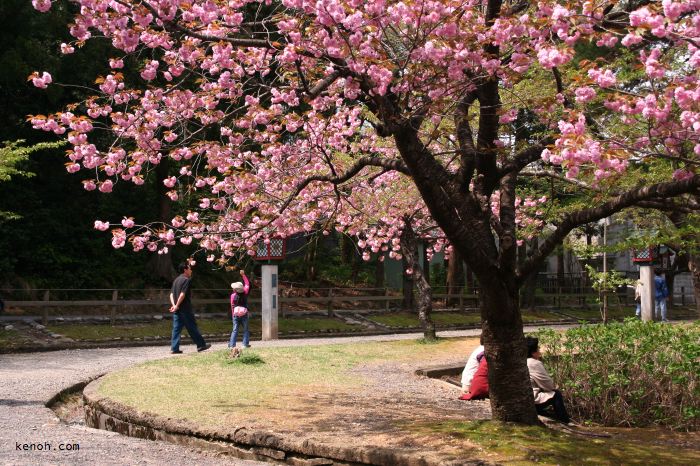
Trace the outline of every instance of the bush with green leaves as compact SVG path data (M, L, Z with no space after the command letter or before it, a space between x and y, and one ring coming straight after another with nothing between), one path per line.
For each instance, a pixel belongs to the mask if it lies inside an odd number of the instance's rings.
M673 325L645 322L629 318L626 322L603 325L585 325L559 334L551 329L540 330L537 335L545 355L544 362L558 386L563 390L573 417L581 421L590 421L609 426L640 426L660 425L679 430L697 430L700 425L700 322L689 325Z

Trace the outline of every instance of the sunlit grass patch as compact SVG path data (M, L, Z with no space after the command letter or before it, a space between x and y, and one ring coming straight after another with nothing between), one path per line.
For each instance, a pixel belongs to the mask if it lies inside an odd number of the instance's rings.
M640 439L635 439L631 429L623 440L615 436L611 438L592 438L562 432L535 426L521 426L514 424L491 421L474 421L460 422L449 421L438 423L414 424L406 427L419 434L434 433L458 439L466 439L482 448L494 460L500 463L513 464L576 465L580 464L601 465L644 465L653 464L676 465L700 464L700 450L677 448L669 449L667 445L654 444L644 437L646 432L640 430Z
M477 341L461 339L442 339L431 345L420 344L415 340L391 342L366 342L359 344L347 344L275 348L244 349L239 360L259 359L265 363L244 364L230 359L228 350L180 356L150 362L107 375L99 391L107 396L142 410L179 418L192 418L200 422L218 424L234 414L244 414L260 409L282 409L287 401L283 395L294 393L334 392L362 386L366 380L350 371L361 363L426 360L431 364L465 354Z

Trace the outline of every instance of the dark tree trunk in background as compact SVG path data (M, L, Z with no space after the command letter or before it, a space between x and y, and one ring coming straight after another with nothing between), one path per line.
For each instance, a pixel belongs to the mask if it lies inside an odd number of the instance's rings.
M464 282L464 270L462 258L457 250L453 248L448 262L447 277L447 295L455 294L453 295L461 294ZM456 306L459 304L459 298L447 298L447 307Z
M318 235L312 234L307 237L307 245L304 260L306 282L315 282L317 278L316 259L318 243Z
M155 166L156 179L156 183L158 191L159 207L159 214L158 219L162 222L169 224L172 219L172 201L165 195L169 189L162 182L169 176L169 164L167 158L163 158L162 162ZM172 248L170 248L166 254L152 254L148 263L148 269L151 274L167 282L171 282L176 276L176 272L172 262Z
M423 242L422 252L423 258L423 270L426 281L430 284L431 280L430 261L428 257L428 247L427 243Z
M556 249L557 253L557 287L560 289L564 289L566 285L565 266L565 252L563 246L560 246ZM569 292L568 290L564 292Z
M700 255L696 254L688 254L688 266L691 273L694 290L695 301L696 305L696 310L699 317L700 315Z
M377 288L384 288L385 284L385 276L384 261L380 260L383 256L383 252L379 252L375 258L374 281L374 286Z
M415 309L415 302L414 298L413 289L414 283L413 276L406 274L406 270L410 268L410 264L408 262L405 254L402 254L402 291L403 295L402 308L404 309L411 310L411 311Z
M527 309L531 311L534 311L536 304L537 273L532 273L524 282L521 291L522 309ZM538 246L537 238L533 238L524 242L522 249L526 250L526 257L528 249L530 256L535 251Z
M423 268L420 264L419 255L418 241L407 217L404 221L405 225L401 237L401 250L407 264L413 271L412 275L417 291L417 308L419 319L423 328L425 340L436 340L435 326L431 318L432 306L432 289L428 281Z

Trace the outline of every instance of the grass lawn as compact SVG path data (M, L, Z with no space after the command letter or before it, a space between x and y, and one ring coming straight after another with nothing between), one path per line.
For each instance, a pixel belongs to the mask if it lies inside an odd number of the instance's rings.
M0 328L0 349L7 350L11 350L19 347L24 346L30 342L26 337L16 330L5 330L4 328Z
M649 435L667 436L677 440L683 439L683 435L660 429L611 429L612 433L619 434L614 438L586 438L557 431L535 427L526 427L490 421L470 421L468 422L448 422L437 424L425 424L413 427L419 432L434 432L453 438L463 438L477 444L500 463L518 465L534 464L561 465L648 465L652 464L677 465L699 464L700 458L700 451L681 448L673 449L649 442Z
M116 338L129 339L149 337L170 337L172 326L171 320L164 320L140 323L112 325L106 324L72 324L50 325L49 330L75 340L103 340ZM361 326L348 324L338 319L318 317L279 318L279 332L284 333L298 333L302 331L313 332L349 332L362 330ZM198 319L197 323L200 330L203 334L226 334L232 332L232 322L227 319ZM257 335L261 334L261 322L258 316L249 321L250 334Z
M466 355L476 343L475 339L441 339L437 344L422 344L418 341L374 342L352 344L255 349L234 360L228 359L225 351L174 357L146 363L106 375L99 389L100 393L139 410L177 419L186 418L208 428L231 429L243 426L286 432L292 436L312 435L318 440L344 445L380 445L390 447L422 448L449 460L478 458L491 462L510 464L652 464L683 465L700 463L700 450L690 448L697 437L678 437L686 444L662 445L656 437L635 438L634 432L649 432L642 429L626 429L627 434L608 439L585 438L538 427L523 427L487 421L459 420L445 417L443 410L430 403L415 403L416 393L388 385L382 375L390 373L410 379L417 364L436 365L455 360L455 355ZM419 396L430 398L435 381L418 381ZM458 405L457 417L469 418L469 405ZM383 368L372 376L363 370L377 366ZM375 406L368 414L368 405Z
M392 313L371 315L367 316L368 319L381 324L397 328L420 328L420 322L416 314L407 312L399 312L397 313ZM433 312L431 316L437 327L442 327L456 325L473 325L480 324L481 320L479 313L470 313L448 312ZM523 322L528 322L560 320L564 319L564 317L542 310L536 310L523 312Z

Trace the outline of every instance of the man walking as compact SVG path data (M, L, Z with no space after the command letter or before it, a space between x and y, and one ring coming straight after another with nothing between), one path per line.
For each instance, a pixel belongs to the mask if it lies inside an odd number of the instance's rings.
M197 352L203 351L211 347L211 344L206 343L199 331L196 323L191 301L191 287L192 267L188 262L184 262L178 265L179 276L174 280L169 298L171 305L170 311L173 315L173 325L171 341L171 354L178 354L183 352L179 349L181 332L184 326L197 346Z
M666 281L662 274L661 270L656 269L654 278L655 286L655 317L657 320L661 317L662 322L667 322L667 304L666 302L669 295L669 292Z

